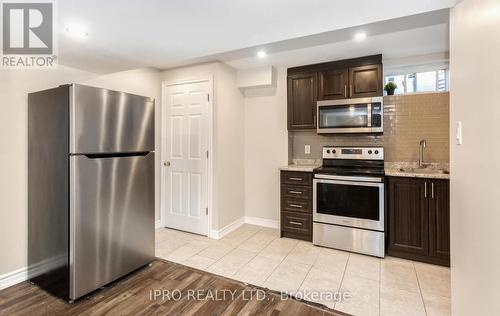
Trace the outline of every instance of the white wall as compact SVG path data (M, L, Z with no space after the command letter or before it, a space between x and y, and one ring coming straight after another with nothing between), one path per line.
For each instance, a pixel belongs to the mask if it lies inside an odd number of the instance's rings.
M244 148L244 101L243 96L236 86L236 71L232 68L224 64L219 65L218 79L216 79L215 114L214 124L215 128L215 137L214 141L215 147L215 173L216 185L214 193L216 195L217 207L219 212L218 227L220 229L230 224L245 215L244 211L245 192L244 169L245 165Z
M498 315L500 308L500 249L498 245L500 238L500 207L498 203L500 192L500 148L498 122L500 115L500 103L498 99L500 57L500 2L496 0L464 0L451 10L450 33L450 127L451 150L450 154L451 176L451 263L452 315ZM463 144L459 146L454 144L456 122L460 120L463 125Z
M61 66L56 70L35 70L31 71L19 70L0 70L0 205L0 275L25 267L27 263L27 93L55 87L59 85L74 82L105 87L158 98L159 94L159 72L151 69L144 69L101 76L91 73Z
M219 63L210 63L178 68L162 72L162 80L170 82L177 82L214 76L214 126L212 159L214 163L214 177L213 190L212 229L219 230L238 219L244 217L244 117L243 96L236 87L236 71L229 66Z
M256 217L275 221L279 220L280 187L279 172L278 168L288 163L287 103L286 68L280 68L276 70L277 79L276 88L246 90L245 108L245 215L249 217Z

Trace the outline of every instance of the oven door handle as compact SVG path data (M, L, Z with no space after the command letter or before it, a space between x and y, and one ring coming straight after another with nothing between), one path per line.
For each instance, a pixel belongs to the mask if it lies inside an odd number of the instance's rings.
M315 186L317 183L336 184L347 185L358 186L375 187L382 188L384 187L384 183L380 182L381 183L369 182L362 182L356 181L340 180L320 179L319 179L314 178L313 182Z
M342 176L334 175L316 174L315 179L337 180L342 180L352 182L369 182L380 183L384 180L380 177L376 177L356 176Z

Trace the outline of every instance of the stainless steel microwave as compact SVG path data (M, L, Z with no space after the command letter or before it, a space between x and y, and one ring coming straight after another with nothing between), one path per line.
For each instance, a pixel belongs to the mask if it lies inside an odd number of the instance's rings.
M370 98L365 98L317 101L317 133L383 133L383 97L372 97Z

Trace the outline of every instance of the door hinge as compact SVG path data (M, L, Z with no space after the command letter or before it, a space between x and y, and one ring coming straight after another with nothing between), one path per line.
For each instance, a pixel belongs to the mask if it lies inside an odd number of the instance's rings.
M206 209L206 215L208 215L208 206Z
M208 160L209 156L209 152L207 149L206 153L206 157Z
M207 94L207 101L210 101L210 94Z

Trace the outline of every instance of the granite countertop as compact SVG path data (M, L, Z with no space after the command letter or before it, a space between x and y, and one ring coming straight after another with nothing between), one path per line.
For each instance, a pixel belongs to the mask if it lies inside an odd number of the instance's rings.
M417 163L397 162L385 162L385 176L421 178L444 179L450 179L449 168L449 163L429 163L424 166L426 167L419 170ZM313 172L314 170L322 165L321 159L317 160L311 159L294 159L291 164L280 167L279 170L284 171L309 172ZM405 168L406 170L400 170ZM426 170L432 170L430 172ZM409 169L415 169L413 170L408 170Z
M314 169L320 167L320 165L316 165L296 164L288 164L290 165L283 166L279 168L279 170L284 171L292 171L309 172L313 172Z
M420 178L445 179L450 179L449 168L449 164L445 163L434 163L426 164L424 169L419 170L417 163L386 162L385 165L385 176L409 177ZM400 170L403 169L410 169L413 168L416 170ZM425 170L433 170L430 172ZM443 171L445 172L438 172Z
M321 166L322 164L321 160L307 159L294 159L292 163L285 166L280 167L279 170L284 171L289 171L308 172L313 172L313 170Z

